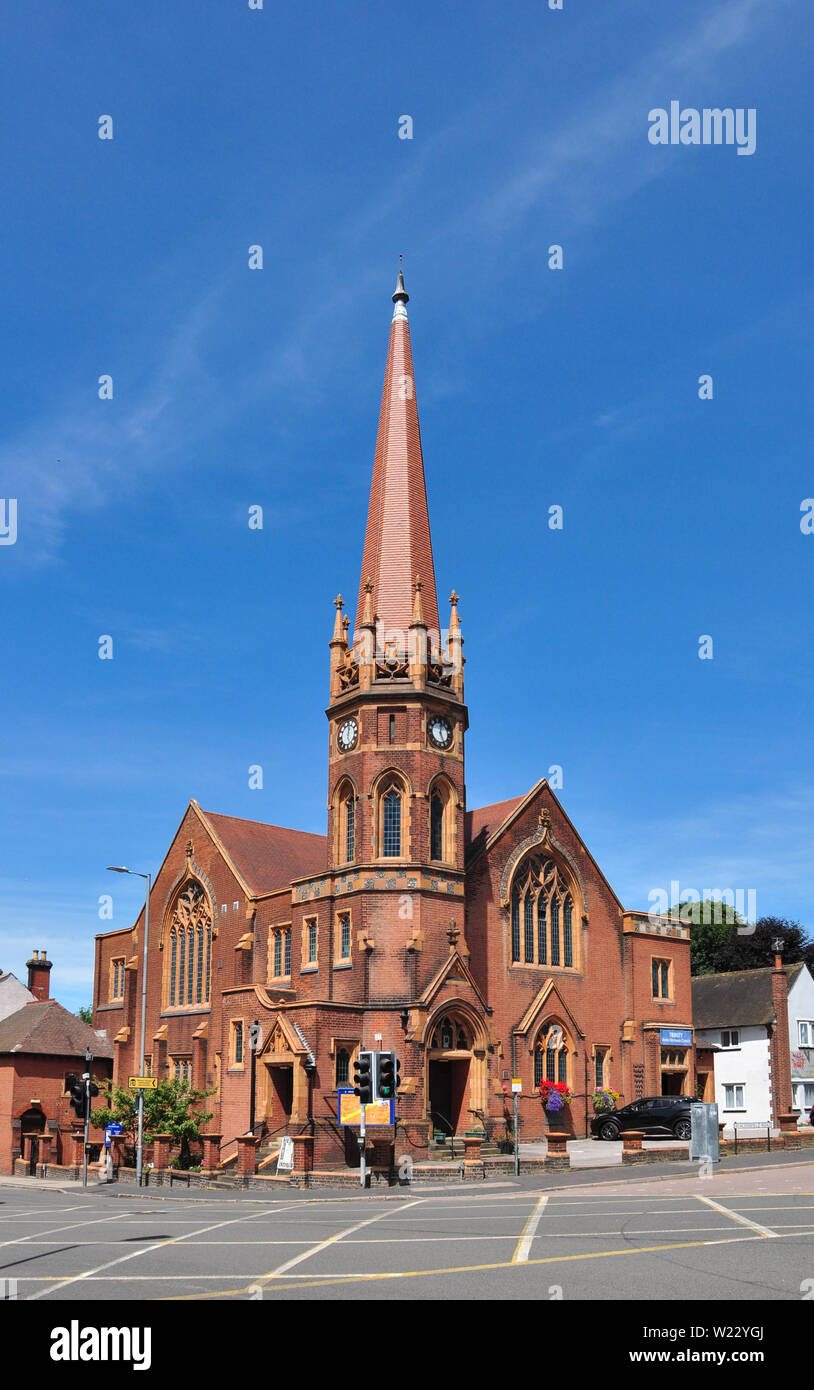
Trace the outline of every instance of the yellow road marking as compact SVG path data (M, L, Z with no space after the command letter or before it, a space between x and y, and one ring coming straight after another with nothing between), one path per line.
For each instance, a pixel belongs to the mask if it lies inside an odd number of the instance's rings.
M350 1283L435 1276L520 1268L514 1261L501 1261L468 1266L404 1271L317 1277L300 1283L276 1284L269 1286L276 1291L282 1291ZM702 1240L634 1248L629 1247L619 1250L533 1258L525 1262L523 1267L538 1266L668 1251L709 1246L748 1242L763 1237L743 1235L709 1241ZM248 1295L251 1285L244 1289L219 1291L211 1294L199 1293L172 1296L160 1301L184 1301Z
M530 1248L540 1221L549 1199L548 1194L544 1194L539 1200L529 1217L524 1228L514 1253L512 1263L527 1263L529 1259Z

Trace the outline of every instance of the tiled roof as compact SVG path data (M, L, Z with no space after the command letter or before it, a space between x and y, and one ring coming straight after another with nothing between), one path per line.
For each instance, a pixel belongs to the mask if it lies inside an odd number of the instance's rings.
M94 1057L112 1058L113 1051L111 1043L53 999L40 1003L28 1003L0 1022L0 1054L31 1053L82 1058L88 1047Z
M767 1024L771 1021L775 1012L771 988L772 967L697 976L692 979L693 1021L696 1029L723 1028ZM784 967L789 989L805 965L801 962Z
M253 894L263 895L288 887L294 878L325 873L327 866L327 836L209 812L203 812Z
M421 596L425 621L430 633L439 633L439 620L409 326L402 305L392 321L379 422L356 618L357 628L364 608L366 581L373 580L373 601L380 637L392 632L402 633L406 642L413 609L413 581L419 575L423 584Z
M472 810L466 813L466 842L468 855L480 849L485 842L526 798L527 794Z

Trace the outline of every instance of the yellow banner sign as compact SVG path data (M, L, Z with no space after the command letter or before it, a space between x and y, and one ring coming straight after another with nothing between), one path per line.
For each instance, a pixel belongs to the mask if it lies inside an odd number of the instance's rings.
M128 1080L128 1087L132 1090L146 1090L157 1089L158 1085L158 1078L146 1076L131 1076Z
M362 1121L362 1108L360 1100L354 1093L339 1091L338 1118L340 1124L351 1126L360 1126ZM385 1126L393 1124L392 1105L391 1101L382 1101L365 1105L365 1126Z

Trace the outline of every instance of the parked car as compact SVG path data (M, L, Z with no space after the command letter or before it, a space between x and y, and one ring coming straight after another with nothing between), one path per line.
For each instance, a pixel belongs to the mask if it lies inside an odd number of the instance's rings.
M630 1130L642 1130L652 1135L669 1134L680 1140L689 1140L691 1133L691 1105L700 1103L697 1098L674 1095L642 1098L619 1109L598 1114L591 1119L591 1133L602 1140L617 1140L622 1132Z

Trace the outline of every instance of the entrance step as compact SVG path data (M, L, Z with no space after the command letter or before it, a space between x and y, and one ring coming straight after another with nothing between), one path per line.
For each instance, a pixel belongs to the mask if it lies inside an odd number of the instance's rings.
M428 1156L430 1162L449 1162L453 1160L462 1160L464 1156L464 1142L462 1136L455 1136L454 1149L449 1136L443 1141L430 1141ZM481 1158L501 1157L501 1149L495 1141L484 1140L480 1150Z

